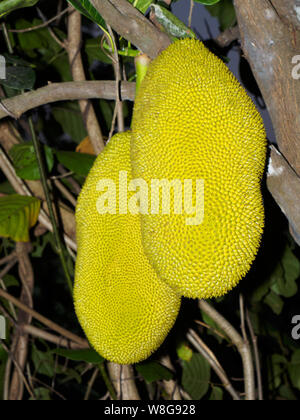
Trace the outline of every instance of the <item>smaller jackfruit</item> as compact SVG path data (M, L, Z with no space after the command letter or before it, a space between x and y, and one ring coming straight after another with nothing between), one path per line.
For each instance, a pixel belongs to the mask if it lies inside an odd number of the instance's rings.
M102 356L111 361L121 364L129 364L138 362L146 358L161 345L176 319L180 306L180 298L168 285L159 279L146 257L142 247L139 215L124 212L131 197L130 193L126 196L119 196L120 174L127 172L128 184L131 179L130 152L130 132L114 136L98 158L89 174L79 198L76 211L78 254L77 258L74 293L75 307L79 321L91 344ZM99 199L111 209L105 215L99 209Z
M194 40L180 40L171 45L151 63L136 98L133 116L131 144L131 157L133 178L143 178L149 186L163 181L161 189L169 207L163 205L163 198L159 203L152 189L150 202L155 204L141 215L142 240L146 255L159 276L183 296L204 299L223 295L233 288L249 270L259 247L264 224L264 211L260 186L266 155L266 135L261 117L245 91L223 62L209 51L201 42Z

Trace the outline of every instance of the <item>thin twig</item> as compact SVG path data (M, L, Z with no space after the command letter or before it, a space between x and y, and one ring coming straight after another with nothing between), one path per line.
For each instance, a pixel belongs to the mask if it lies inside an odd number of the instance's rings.
M0 258L0 265L6 264L7 263L11 261L12 260L16 260L17 256L16 257L16 253L14 250L12 253L7 256L2 258L1 260Z
M236 330L218 311L205 301L201 300L199 304L200 309L202 310L213 319L216 323L226 334L237 348L241 356L243 364L244 375L245 389L245 394L246 400L255 400L255 377L254 372L253 361L251 351L249 344L245 342L241 336Z
M248 339L246 331L245 318L245 310L244 299L242 294L240 294L239 297L240 310L241 324L241 329L243 336L244 341L248 343Z
M82 16L77 10L75 12L69 15L68 22L68 48L67 48L72 76L74 81L78 81L81 82L86 80L83 63L81 55L82 33L81 28ZM91 101L79 101L79 104L85 125L91 142L96 153L99 154L104 148L104 141L100 126L98 121Z
M65 248L62 242L55 217L47 181L47 176L44 162L41 150L40 142L37 138L31 116L29 119L29 125L31 130L32 138L39 169L40 175L41 180L48 208L50 218L53 229L54 239L55 239L56 247L69 288L72 294L73 287L67 264L65 256L64 248Z
M92 375L90 380L89 380L86 392L84 399L84 401L88 401L90 397L91 392L95 382L99 374L99 369L97 368L95 368Z
M25 305L16 298L0 288L0 297L1 297L13 303L17 307L22 310L30 314L34 318L52 330L55 331L62 336L78 344L82 348L87 348L87 341L81 338L67 330L61 327L42 315L38 313L34 310Z
M195 3L194 5L194 0L190 0L190 7L189 14L188 23L188 27L191 28L192 24L192 20L194 7Z
M58 189L65 197L73 206L74 207L76 207L77 203L77 201L69 191L60 181L56 179L54 182L55 185Z
M46 25L47 27L47 29L49 33L54 40L61 48L66 50L67 48L67 41L61 41L49 25ZM46 24L47 22L47 20L40 9L38 7L37 10L40 17L43 21Z
M53 22L65 15L66 13L70 11L71 8L69 7L67 8L52 18L45 22L36 26L30 27L31 28L19 29L8 29L8 32L11 33L25 33L37 30L44 28L48 26Z
M191 328L186 336L190 342L208 362L220 379L225 389L227 390L234 400L241 400L236 390L234 389L223 368L214 354L206 345L198 335Z
M40 338L49 342L55 344L59 347L63 347L69 349L83 349L83 346L76 343L72 341L62 337L56 336L48 332L34 326L30 325L25 325L20 328L24 331L24 332L33 336L33 337ZM86 344L86 348L90 348L87 342Z
M114 34L110 26L108 25L107 24L109 33L113 42L114 51L112 52L114 72L115 73L116 85L116 104L117 114L118 128L118 132L124 132L124 120L123 105L121 100L120 99L120 93L119 89L121 81L121 70L120 61L118 53L117 46Z
M22 370L17 362L14 357L12 353L1 339L0 338L0 343L3 348L7 353L12 360L13 363L18 371L27 390L30 395L35 400L34 393L31 388L26 379Z
M20 179L16 174L15 170L13 166L1 148L0 149L0 167L3 172L10 183L16 192L21 195L33 196L32 192L29 189L23 180ZM39 216L39 222L44 226L50 231L52 232L53 228L49 217L45 211L41 208ZM77 250L77 246L75 242L66 234L64 234L64 238L66 243L69 247L75 251Z
M259 352L258 347L257 338L255 334L248 309L246 311L246 318L247 324L249 329L252 342L254 351L254 355L256 368L257 381L258 387L258 399L263 402L263 389L262 380L261 365Z
M115 392L114 388L106 371L106 369L104 363L103 363L99 365L99 370L107 388L112 400L117 400L117 396Z
M20 369L15 368L12 376L9 395L9 400L15 401L19 401L23 399L24 388L22 378L20 375L20 370L24 373L28 354L28 335L23 333L20 328L16 328L13 333L12 342L13 344L12 351ZM18 259L18 265L19 277L21 280L22 285L21 292L20 301L32 309L33 306L33 300L32 296L34 287L34 277L32 265L29 257L32 247L30 243L16 242L16 252ZM22 310L18 312L17 323L17 327L21 325L28 325L31 323L32 319L31 315Z

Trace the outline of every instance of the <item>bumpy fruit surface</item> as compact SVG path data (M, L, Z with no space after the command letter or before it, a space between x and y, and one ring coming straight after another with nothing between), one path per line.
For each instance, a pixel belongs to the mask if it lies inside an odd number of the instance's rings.
M134 177L143 177L150 186L153 179L181 180L184 187L184 180L193 180L193 205L196 197L196 180L204 180L204 220L201 219L200 202L198 218L202 222L197 225L189 225L186 220L192 217L183 210L182 214L175 214L173 208L175 197L174 190L171 190L171 214L162 214L162 203L159 214L142 214L142 239L146 255L160 277L181 294L193 298L209 298L222 295L232 289L248 271L258 251L264 224L264 212L260 184L264 168L266 152L266 136L262 120L254 105L242 87L223 62L210 52L201 42L193 40L182 40L174 43L152 62L140 89L135 103L131 147L131 160Z
M173 325L180 307L180 298L168 285L159 279L145 256L142 246L139 215L119 214L119 205L127 207L127 199L124 195L120 198L118 193L119 185L119 171L128 171L128 183L131 179L130 154L130 132L113 137L102 154L97 159L86 181L79 199L76 212L78 251L74 291L75 309L81 325L93 347L104 357L111 361L122 364L134 363L145 359L160 346ZM108 200L114 200L113 190L99 192L99 183L106 179L116 184L116 214L98 214L97 203L102 194L109 192Z

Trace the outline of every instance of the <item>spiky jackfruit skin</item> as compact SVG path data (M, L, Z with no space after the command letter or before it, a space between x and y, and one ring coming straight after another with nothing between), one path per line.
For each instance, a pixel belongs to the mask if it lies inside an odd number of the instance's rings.
M129 364L138 362L146 358L161 345L176 319L180 306L180 298L168 285L159 279L145 256L142 245L139 215L120 215L117 202L117 214L98 214L97 201L102 193L96 190L100 180L107 179L114 181L118 192L119 186L119 171L128 171L128 183L131 177L130 156L130 133L124 133L113 137L103 152L97 159L87 179L79 198L76 213L78 252L76 267L74 294L75 307L78 318L92 346L106 359L121 364Z
M132 130L131 158L134 177L142 177L150 184L152 179L182 180L193 179L193 198L195 193L196 179L204 180L204 220L199 226L186 226L187 214L177 215L172 210L170 215L154 215L150 213L142 215L142 238L145 252L156 271L166 282L184 296L192 298L209 298L223 295L234 287L248 271L258 251L264 224L264 211L260 186L266 155L266 136L262 120L254 105L242 87L223 62L209 51L200 41L184 40L173 44L152 62L140 89L135 103ZM171 193L172 205L175 196Z

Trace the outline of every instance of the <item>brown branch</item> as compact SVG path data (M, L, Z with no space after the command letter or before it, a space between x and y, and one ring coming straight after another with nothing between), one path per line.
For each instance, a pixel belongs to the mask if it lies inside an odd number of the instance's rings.
M0 287L0 297L1 297L13 303L17 307L23 311L27 313L47 327L64 337L79 345L80 347L85 348L87 347L87 341L81 338L67 330L61 327L42 315L38 313L24 304L19 300L2 289Z
M1 259L0 260L0 265L3 265L12 261L12 260L16 260L17 256L16 257L16 253L14 250L12 253L5 257Z
M215 40L215 41L220 47L224 48L229 46L232 42L240 38L239 28L238 26L234 26L236 27L226 29L226 30L219 35Z
M113 66L116 80L115 82L116 88L115 86L116 92L116 112L118 124L118 132L124 132L125 129L124 124L124 120L123 105L121 99L120 101L119 92L119 87L122 79L121 74L121 69L120 60L117 48L117 45L114 34L110 26L108 24L108 30L112 40L113 44L114 51L111 53ZM114 122L112 125L112 131L114 128Z
M258 390L258 398L261 402L263 399L263 391L262 378L261 365L259 351L257 342L257 338L254 331L251 320L249 311L247 309L246 314L246 318L247 324L249 329L253 347L254 353L256 371Z
M108 363L108 369L111 380L114 386L119 400L140 400L140 397L134 381L134 372L132 366L128 365L121 365L114 363Z
M67 48L72 76L74 81L81 82L86 80L81 54L82 36L81 26L82 16L78 11L71 11L68 20L68 39ZM103 150L105 145L102 133L93 107L92 102L85 100L80 100L79 104L84 122L91 142L97 155Z
M245 342L241 336L229 322L217 311L209 304L206 301L202 300L198 302L201 310L202 310L215 321L218 326L223 330L237 348L241 356L243 364L245 386L245 390L246 400L255 400L255 387L254 370L252 357L250 348L248 343Z
M43 105L60 101L90 99L95 99L100 98L110 100L115 100L116 98L115 82L111 81L85 81L83 82L68 82L51 84L45 87L27 93L3 100L2 102L7 109L15 118L19 118L26 112ZM122 82L121 87L121 94L122 100L128 100L133 101L135 97L135 83L127 82ZM0 119L2 119L9 116L5 110L0 107Z
M270 192L289 221L291 233L298 244L300 245L300 210L299 212L300 204L300 178L290 166L286 160L278 150L273 146L271 146L271 153L268 167L267 180L267 185Z
M0 168L3 172L17 193L21 195L35 196L39 198L44 199L43 191L40 182L34 181L28 181L28 185L32 188L29 189L26 183L17 176L13 166L7 157L4 153L0 147ZM67 210L64 206L60 205L60 210L63 223L63 227L65 232L64 236L66 244L72 249L76 251L77 247L75 240L75 220L74 213ZM44 209L41 209L39 216L39 220L42 225L46 227L51 232L53 228L48 215ZM1 130L0 135L0 139L2 143L2 136L3 132ZM9 148L11 147L10 142L9 144L4 145ZM4 127L3 123L1 127Z
M177 382L175 380L171 379L172 380L163 380L163 386L166 392L169 396L171 400L175 400L177 401L182 400L180 392L180 389ZM174 368L173 366L169 355L165 355L160 359L160 363L166 367L171 371L174 372Z
M268 0L234 0L242 42L243 51L250 64L267 106L272 120L280 150L294 170L300 175L300 98L300 83L292 75L294 66L293 58L299 54L300 32L295 30L284 23L273 4L284 3Z
M191 328L186 336L190 342L208 362L217 375L220 379L223 386L228 392L232 396L233 400L241 400L237 392L233 387L228 378L223 368L214 354L205 344L199 336Z
M300 30L300 23L297 12L296 7L299 7L299 3L295 0L272 0L272 5L285 23L289 25L294 27L295 29Z
M77 343L62 337L57 336L39 328L35 327L31 325L24 325L21 327L24 332L33 336L33 337L40 338L49 342L55 344L59 347L63 347L69 349L75 349L73 350L80 349L89 348L89 346L88 342L86 342L86 346L80 345Z
M161 32L134 7L126 0L91 0L91 2L108 24L119 34L125 38L146 54L151 58L155 58L159 53L170 45L171 42L167 35Z
M8 32L11 33L26 33L44 28L48 26L52 23L66 14L70 9L70 7L67 8L52 18L41 24L28 28L16 30L17 29L8 29ZM0 29L1 31L1 27Z
M6 351L9 356L10 360L12 360L13 363L15 367L18 371L20 376L22 379L23 383L25 386L32 399L34 399L34 395L33 391L28 383L22 370L18 363L15 359L13 354L2 340L0 340L0 343L3 349Z
M10 387L9 400L13 401L17 400L21 401L23 397L24 385L23 379L20 375L20 370L24 373L28 352L28 335L20 329L15 328L12 340L13 345L12 345L14 356L18 366L13 373ZM34 286L34 278L33 271L29 256L29 252L32 250L28 243L16 243L16 252L19 263L19 276L22 283L22 287L20 301L30 308L33 307L32 295ZM21 310L18 314L17 325L30 325L32 318L32 316L26 312Z

